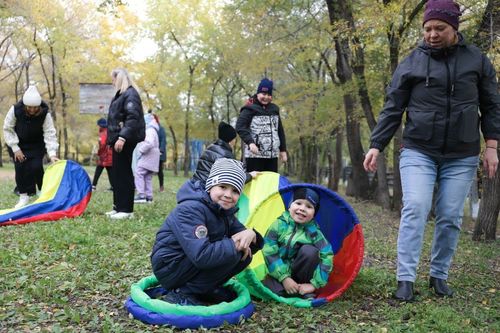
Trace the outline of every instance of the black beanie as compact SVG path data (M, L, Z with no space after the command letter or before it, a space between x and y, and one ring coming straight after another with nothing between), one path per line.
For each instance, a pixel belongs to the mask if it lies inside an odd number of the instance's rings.
M218 138L228 143L234 139L235 139L237 134L234 128L230 125L222 121L221 121L218 127Z

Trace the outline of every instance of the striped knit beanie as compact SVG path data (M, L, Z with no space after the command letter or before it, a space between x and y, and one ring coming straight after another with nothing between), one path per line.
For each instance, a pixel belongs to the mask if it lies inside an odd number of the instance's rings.
M220 158L215 161L211 168L209 175L207 179L205 188L207 192L214 186L221 184L231 185L236 188L240 194L242 190L246 179L246 175L241 162L233 159L224 158Z

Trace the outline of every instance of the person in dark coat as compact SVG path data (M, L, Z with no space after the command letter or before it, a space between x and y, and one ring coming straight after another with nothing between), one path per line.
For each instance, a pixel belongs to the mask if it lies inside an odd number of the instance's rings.
M265 77L259 84L256 95L251 98L246 105L242 107L236 125L236 131L245 144L244 155L247 171L267 171L278 172L278 156L283 163L287 161L286 143L285 134L279 112L279 108L276 104L272 103L273 82Z
M99 127L99 135L97 157L97 162L92 183L92 189L96 190L98 182L103 170L106 169L110 185L110 190L113 190L112 179L111 172L112 174L112 159L113 151L111 147L107 144L107 122L105 118L101 118L96 122Z
M234 159L233 149L235 148L237 134L235 130L231 125L221 121L218 126L218 139L205 150L200 157L195 171L192 177L193 182L194 181L198 180L204 183L209 175L211 167L216 160L220 158L227 158ZM257 171L253 171L246 174L246 182L247 182L256 177L259 173Z
M19 193L19 200L14 208L20 208L29 204L29 197L36 194L36 188L41 189L44 175L43 162L44 157L47 153L52 163L58 161L57 152L59 145L57 140L56 131L48 106L42 99L36 87L32 84L25 92L22 99L10 108L5 118L3 128L4 138L14 162L16 187Z
M373 172L377 169L377 156L385 148L400 125L405 112L406 116L400 160L400 169L403 194L403 203L397 249L397 277L398 285L394 298L403 301L412 301L414 297L413 287L422 246L424 230L431 207L434 188L437 184L434 236L431 253L429 287L439 296L453 296L453 291L447 284L449 270L453 256L457 247L465 200L478 164L481 147L479 127L485 140L483 165L490 178L494 176L498 167L497 146L500 136L500 100L495 70L490 61L477 47L467 44L462 34L458 32L460 11L459 6L451 0L429 0L426 5L423 23L423 41L399 64L387 89L386 101L377 124L372 133L370 148L364 160L365 170Z
M215 161L204 186L200 181L186 181L178 192L178 204L167 217L157 234L151 255L152 270L159 282L168 291L164 298L167 302L185 305L198 305L223 301L230 301L236 296L233 292L222 287L225 282L248 266L254 253L263 247L263 238L258 232L245 228L235 217L237 203L245 181L245 174L241 162L232 159L222 158Z
M116 89L116 93L110 104L107 122L108 126L108 136L107 143L113 147L113 210L106 213L112 219L133 218L134 198L134 178L132 170L132 154L137 144L145 139L145 126L142 102L136 86L126 70L121 67L112 71L111 75L113 84Z

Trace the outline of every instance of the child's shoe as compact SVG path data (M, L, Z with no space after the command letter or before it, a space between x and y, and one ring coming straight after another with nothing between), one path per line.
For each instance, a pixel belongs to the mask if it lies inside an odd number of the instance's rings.
M301 295L301 298L308 300L311 300L316 298L316 295L313 293L308 293Z
M151 197L146 197L146 203L151 204L153 203L153 198Z
M118 212L114 209L105 213L106 216L110 216L115 214Z
M140 204L145 203L147 202L146 197L144 195L141 194L137 195L134 199L134 203Z
M173 304L177 304L185 306L186 305L207 305L195 297L191 295L187 295L182 293L179 289L168 290L167 293L163 296L163 300L169 303Z
M96 191L96 185L92 185L92 191Z

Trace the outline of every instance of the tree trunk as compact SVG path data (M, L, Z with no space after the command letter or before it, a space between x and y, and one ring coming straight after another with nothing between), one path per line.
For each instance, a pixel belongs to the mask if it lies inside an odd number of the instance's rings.
M189 64L189 84L188 91L187 104L185 118L185 133L184 156L184 177L188 177L190 169L190 153L189 130L189 123L190 105L191 97L193 86L193 78L194 74L195 66Z
M359 119L355 112L355 98L351 93L346 91L343 97L346 116L346 134L351 162L353 170L351 178L353 185L353 195L358 198L367 199L369 196L369 183L367 174L363 167L364 156L361 141ZM340 36L335 36L334 39L337 58L336 63L336 70L338 78L345 88L352 80L352 75L353 71L350 63L351 53L348 40ZM326 0L329 13L330 23L333 27L338 21L343 21L352 22L352 10L348 1L344 0L338 1Z
M484 240L496 240L496 232L500 209L500 173L498 170L494 178L488 178L486 173L484 173L482 182L483 186L483 191L482 193L478 217L475 225L472 240L481 241L484 235ZM497 155L500 151L500 150L497 150Z
M497 226L500 210L500 172L498 171L493 179L487 178L485 174L483 177L483 188L478 216L475 226L473 236L473 240L481 240L483 236L485 240L495 240ZM475 39L478 45L481 49L485 53L493 47L493 42L495 38L494 32L499 30L500 24L500 0L489 0ZM497 154L500 152L497 149Z
M178 174L178 166L177 168L178 160L178 146L176 137L175 132L172 126L170 124L168 127L170 131L172 138L173 144L172 142L173 148L173 157L172 155L173 163L173 167L174 175L177 176Z

